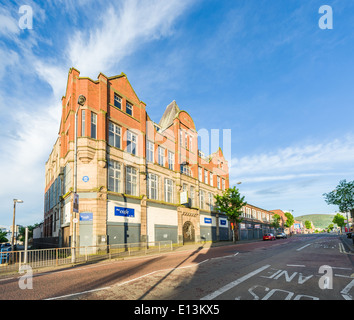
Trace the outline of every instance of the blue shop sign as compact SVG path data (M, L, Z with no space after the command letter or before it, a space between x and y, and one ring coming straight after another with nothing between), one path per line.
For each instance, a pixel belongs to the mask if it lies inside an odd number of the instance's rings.
M226 225L227 220L221 219L220 220L220 225Z
M116 216L131 217L135 217L135 210L131 208L117 207L115 207L114 215Z
M93 219L93 213L89 212L82 212L84 213L80 213L80 221L92 221Z
M85 182L88 182L89 181L89 177L87 176L83 176L82 180Z
M212 219L210 218L206 218L205 216L204 221L204 223L211 224L212 223Z

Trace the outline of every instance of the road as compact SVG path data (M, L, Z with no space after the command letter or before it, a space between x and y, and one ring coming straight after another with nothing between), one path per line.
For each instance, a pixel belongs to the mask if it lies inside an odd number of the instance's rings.
M37 300L42 299L65 300L195 300L203 301L232 300L352 300L354 296L354 255L346 251L337 235L319 234L321 235L305 235L273 241L260 241L223 246L180 251L153 256L106 262L64 269L31 274L30 270L22 275L0 278L0 300Z

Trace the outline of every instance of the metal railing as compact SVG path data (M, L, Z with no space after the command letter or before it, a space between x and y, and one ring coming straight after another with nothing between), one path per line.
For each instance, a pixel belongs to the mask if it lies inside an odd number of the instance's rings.
M156 253L167 252L172 251L172 241L157 241L155 242L147 242L120 244L89 246L78 247L74 248L70 247L46 249L39 249L19 251L10 251L0 252L0 275L9 272L14 272L21 271L22 266L26 265L34 269L49 267L56 267L64 265L70 265L108 259L114 259L134 256L138 256Z

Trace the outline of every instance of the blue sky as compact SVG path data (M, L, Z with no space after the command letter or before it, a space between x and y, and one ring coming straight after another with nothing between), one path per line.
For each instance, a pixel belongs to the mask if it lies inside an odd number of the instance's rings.
M247 202L265 209L293 210L294 215L335 212L338 208L326 205L322 193L332 191L341 179L354 180L354 80L354 2L350 0L225 0L168 0L124 0L107 2L90 0L22 1L3 1L0 5L0 78L0 225L11 225L13 198L23 199L24 203L17 206L16 222L25 226L43 221L44 166L58 134L61 111L61 98L65 93L67 74L71 66L80 70L82 76L96 79L100 71L109 76L126 73L139 98L147 104L147 110L153 121L159 121L167 105L173 100L191 115L198 129L219 130L221 148L223 129L231 129L231 150L229 156L231 184L242 181L239 187ZM319 7L329 4L333 10L333 29L319 29ZM21 5L31 6L33 13L33 29L20 29L19 24ZM202 150L208 153L216 150Z

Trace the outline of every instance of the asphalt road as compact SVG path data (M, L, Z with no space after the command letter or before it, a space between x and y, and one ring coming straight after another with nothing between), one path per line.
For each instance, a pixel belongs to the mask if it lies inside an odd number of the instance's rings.
M323 234L320 235L305 235L273 241L261 241L216 247L185 250L153 256L129 259L121 261L109 261L88 265L33 274L29 272L19 276L0 278L0 300L37 300L42 299L65 300L195 300L203 301L232 300L352 300L354 296L354 255L344 248L339 236Z

